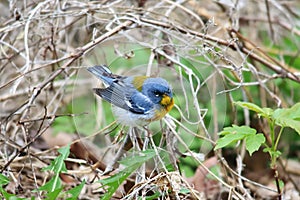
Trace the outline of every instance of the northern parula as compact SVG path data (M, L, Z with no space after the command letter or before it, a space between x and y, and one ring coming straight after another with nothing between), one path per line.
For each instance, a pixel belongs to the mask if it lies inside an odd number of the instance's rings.
M94 92L105 100L114 105L112 110L118 122L124 125L133 127L144 126L153 121L159 120L165 116L172 108L174 104L174 101L171 87L165 79L161 78L155 78L147 76L121 76L112 73L106 65L101 65L99 66L89 67L87 70L103 81L106 86L105 88L94 88Z

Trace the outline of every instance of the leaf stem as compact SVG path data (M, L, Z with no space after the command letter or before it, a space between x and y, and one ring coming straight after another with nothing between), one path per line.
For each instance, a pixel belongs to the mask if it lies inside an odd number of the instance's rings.
M282 134L284 127L282 127L281 126L280 131L278 135L274 146L274 150L277 151L277 147Z
M276 154L276 147L277 149L276 143L278 144L279 139L278 141L277 139L275 143L275 123L272 119L268 119L268 121L270 129L271 145L271 151L269 152L271 157L271 167L274 168L272 167L276 166L276 161L278 156Z
M270 132L271 140L272 144L271 145L273 150L274 150L273 147L274 147L275 137L274 126L274 122L272 120L268 119L268 121L270 128Z

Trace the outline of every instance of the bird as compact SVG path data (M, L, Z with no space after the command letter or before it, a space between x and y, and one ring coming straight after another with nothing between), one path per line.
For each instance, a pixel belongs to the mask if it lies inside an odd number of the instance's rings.
M93 88L94 92L103 99L113 105L112 110L117 122L123 125L133 127L144 127L154 121L162 119L174 106L174 100L171 85L164 79L159 77L141 76L124 76L113 74L107 65L103 64L87 68L88 71L94 75L104 83L105 88Z

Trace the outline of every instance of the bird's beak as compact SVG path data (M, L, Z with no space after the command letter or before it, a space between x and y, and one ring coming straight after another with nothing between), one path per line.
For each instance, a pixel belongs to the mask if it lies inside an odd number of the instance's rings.
M170 104L172 100L172 98L165 94L164 93L162 99L160 103L162 104L160 105L166 106Z
M172 108L174 104L174 99L171 97L165 94L164 94L160 103L161 103L162 106L166 107L167 111L170 111Z

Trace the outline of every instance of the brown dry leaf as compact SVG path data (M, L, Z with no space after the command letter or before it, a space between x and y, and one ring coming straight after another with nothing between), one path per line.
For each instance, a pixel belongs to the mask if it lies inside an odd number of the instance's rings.
M213 196L216 194L220 193L220 189L218 181L209 179L207 177L208 171L204 168L202 166L198 166L198 167L195 174L192 178L187 179L188 183L193 186L194 186L195 190L199 191L200 192L205 192L208 197ZM210 168L216 165L217 165L218 161L217 162L217 157L212 157L202 162L204 163L202 164L208 168Z
M67 133L61 132L57 134L53 134L53 130L50 128L49 128L44 132L46 133L43 133L42 137L48 145L49 147L50 148L58 146L61 147L61 146L65 146L71 143L75 139L73 135Z

